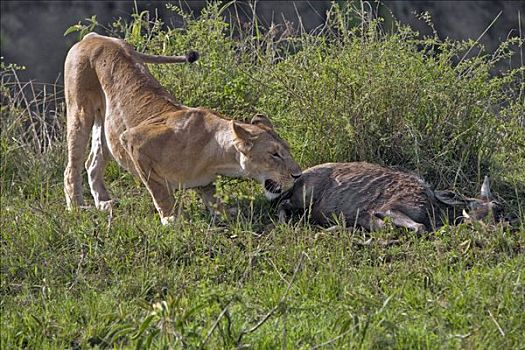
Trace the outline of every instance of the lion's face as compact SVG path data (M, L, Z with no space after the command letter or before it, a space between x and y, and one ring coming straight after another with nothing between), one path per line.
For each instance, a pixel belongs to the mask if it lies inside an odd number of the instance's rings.
M262 115L256 115L252 120L250 125L242 125L232 121L232 126L235 137L235 146L240 153L240 162L244 173L251 178L255 179L263 185L266 197L271 200L276 198L282 193L292 188L294 182L301 174L301 169L291 156L288 144L276 134L271 123L268 118Z

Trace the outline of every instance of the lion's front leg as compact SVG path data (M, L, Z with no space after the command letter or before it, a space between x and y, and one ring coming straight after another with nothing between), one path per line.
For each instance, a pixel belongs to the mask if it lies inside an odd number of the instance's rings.
M153 200L155 206L159 214L163 225L168 225L176 221L176 217L174 209L175 203L172 191L168 183L161 183L157 181L149 179L150 180L143 181L147 188Z
M216 190L215 184L212 183L206 186L198 187L194 189L200 196L212 216L217 217L233 218L237 216L238 212L237 208L233 207L227 208L222 201L215 196Z
M135 173L138 174L141 180L149 192L153 200L155 206L160 216L162 225L168 225L174 222L176 219L174 208L175 204L172 187L168 180L158 175L152 167L152 161L148 155L141 151L141 148L134 138L134 132L136 127L125 132L121 136L121 142L129 156L135 169Z
M175 210L174 211L175 202L171 185L166 181L164 181L156 176L152 169L147 167L147 165L140 162L140 158L131 157L139 176L149 192L153 200L155 206L160 216L161 222L164 225L168 225L174 223L176 219Z

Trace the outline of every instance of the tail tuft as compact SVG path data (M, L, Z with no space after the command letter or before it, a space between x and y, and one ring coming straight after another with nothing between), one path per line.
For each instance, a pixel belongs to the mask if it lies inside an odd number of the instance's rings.
M190 50L186 55L186 59L188 63L192 63L196 61L199 57L199 53L196 51Z

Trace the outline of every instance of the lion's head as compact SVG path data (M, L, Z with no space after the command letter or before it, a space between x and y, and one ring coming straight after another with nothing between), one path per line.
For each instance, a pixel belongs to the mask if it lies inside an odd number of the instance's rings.
M263 185L266 197L271 200L276 198L282 193L292 188L295 179L301 176L301 170L299 166L293 159L290 153L289 145L277 135L270 120L264 115L258 114L252 119L250 124L239 123L232 120L231 124L233 132L235 148L239 151L241 167L246 175L258 181Z

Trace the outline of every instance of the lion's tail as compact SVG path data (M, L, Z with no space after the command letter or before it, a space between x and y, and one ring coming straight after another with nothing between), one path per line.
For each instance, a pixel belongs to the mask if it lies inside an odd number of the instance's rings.
M137 53L140 59L145 63L161 64L164 63L191 63L196 61L199 57L199 53L195 51L189 51L186 55L178 56L168 56L150 55L141 53Z

